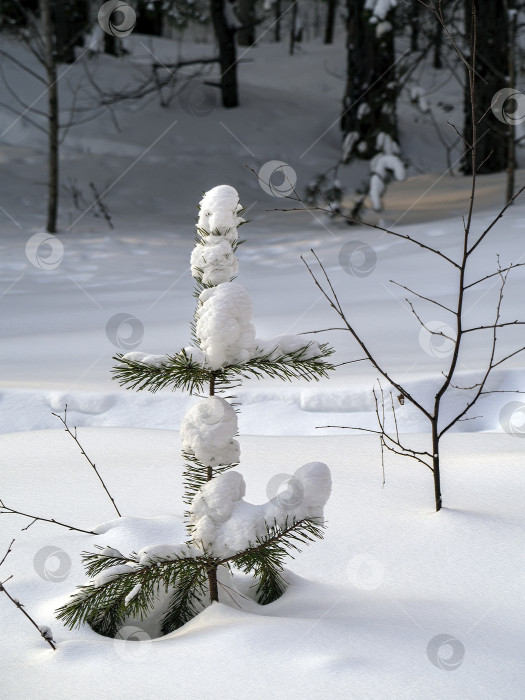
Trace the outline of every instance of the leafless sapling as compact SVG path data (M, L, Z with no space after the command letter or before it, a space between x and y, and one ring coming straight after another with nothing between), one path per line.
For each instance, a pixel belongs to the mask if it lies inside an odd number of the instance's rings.
M431 336L447 340L451 345L451 353L448 365L438 378L439 385L426 400L419 400L406 386L396 379L368 342L344 309L326 269L318 255L312 249L313 263L302 258L316 285L342 323L341 328L323 329L348 331L363 352L364 356L397 393L399 403L407 402L417 409L430 424L431 442L429 449L421 451L410 448L400 438L392 392L389 397L395 426L393 431L387 429L385 418L385 397L382 387L374 396L379 429L367 431L379 434L381 446L399 455L409 457L426 466L433 474L436 512L442 508L440 469L440 441L459 422L472 419L470 411L481 397L495 392L489 389L488 380L493 370L525 350L525 346L520 344L511 352L500 354L498 350L498 331L503 328L525 325L525 319L502 320L502 305L505 286L510 272L525 265L522 261L502 265L498 257L496 270L489 274L477 274L473 262L474 256L509 207L524 190L525 185L511 198L481 233L474 233L472 224L478 172L483 162L479 163L478 150L478 124L474 115L476 80L476 4L472 2L470 58L464 56L445 24L444 32L466 67L469 81L473 128L471 141L467 145L465 137L461 136L471 155L471 189L467 215L463 220L463 232L455 255L449 255L431 244L407 234L393 231L372 223L356 222L417 246L433 257L435 261L452 269L456 276L453 303L448 305L397 282L391 281L417 299L437 307L451 318L452 333L434 329L423 322L413 300L405 299L418 322ZM457 373L460 356L464 351L465 339L473 334L480 334L481 342L487 337L487 361L482 369L479 380L468 386L458 384ZM488 280L497 280L499 289L497 301L491 317L486 323L470 325L467 319L467 298L477 293ZM456 389L463 389L467 395L464 404L452 415L444 416L443 403L446 396ZM331 205L307 207L295 192L287 197L303 204L296 211L312 210L330 212ZM427 7L434 10L439 21L439 11L430 2ZM508 393L525 393L517 388ZM318 264L319 272L313 271L314 264Z

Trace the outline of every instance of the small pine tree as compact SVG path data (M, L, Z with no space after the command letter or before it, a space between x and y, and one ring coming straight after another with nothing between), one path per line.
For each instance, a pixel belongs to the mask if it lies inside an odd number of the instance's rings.
M192 345L173 355L155 356L135 352L117 356L114 376L123 386L154 392L168 386L202 396L206 389L208 395L189 409L180 427L185 466L184 479L188 541L182 544L149 546L127 557L109 546L84 555L86 570L92 581L82 587L56 613L70 628L88 622L97 633L114 637L129 619L145 619L161 610L160 634L166 634L180 627L210 602L219 600L220 571L235 569L254 576L258 603L268 604L284 593L283 560L301 545L323 536L323 509L331 490L330 471L324 463L314 462L301 466L289 481L287 491L258 506L244 502L245 483L241 474L232 469L239 464L240 451L237 439L237 412L224 394L240 384L243 378L268 376L288 380L297 379L318 380L334 367L326 360L334 351L328 346L290 334L269 340L257 340L251 320L252 306L248 293L233 279L238 270L237 249L240 244L237 228L244 223L236 189L223 185L206 192L200 204L196 243L191 259L197 305L192 326Z

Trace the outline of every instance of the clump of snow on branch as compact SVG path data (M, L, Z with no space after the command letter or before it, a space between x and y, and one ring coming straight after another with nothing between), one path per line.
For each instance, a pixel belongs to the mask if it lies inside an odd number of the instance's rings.
M123 359L136 362L142 362L140 363L156 367L161 367L166 364L167 360L166 355L154 355L141 352L135 351L123 355Z
M109 582L122 574L127 574L133 572L134 566L132 565L123 564L121 565L116 565L110 568L103 571L94 577L93 581L94 587L99 587Z
M197 244L194 249L191 256L191 266L192 276L199 279L204 284L216 285L223 282L229 282L238 270L238 261L229 242L220 236L207 236L205 244Z
M384 20L391 9L395 8L397 4L397 0L366 0L364 9L371 12L372 16L370 20L373 23Z
M159 561L173 561L182 558L190 558L202 555L202 551L187 543L181 543L177 544L159 544L146 546L137 553L137 566L148 566Z
M382 211L382 203L381 198L385 191L388 181L392 174L398 182L404 180L406 175L404 165L400 158L396 155L390 155L378 154L372 159L371 164L372 175L370 181L370 187L369 194L375 211Z
M347 133L343 141L342 150L342 163L348 163L353 151L356 144L359 140L359 133L356 131L352 131Z
M322 520L324 507L330 495L331 489L331 480L330 471L326 464L319 462L311 462L300 467L289 480L296 483L294 490L295 498L283 499L278 495L266 503L259 505L250 504L242 499L245 493L245 483L241 473L229 471L216 477L205 484L195 496L191 505L190 520L193 542L203 547L207 553L217 557L229 557L256 544L257 538L266 536L268 524L283 527L306 518Z
M228 465L239 461L240 453L239 443L232 438L238 433L237 414L230 404L220 397L212 396L201 401L189 409L182 422L180 432L184 450L193 453L200 462L207 466Z
M267 340L255 338L255 349L253 353L253 357L260 357L264 356L271 360L276 360L288 355L299 352L301 360L307 360L321 356L322 352L318 342L311 340L306 340L301 336L286 334Z
M400 151L399 146L395 140L388 134L384 132L380 132L377 136L376 141L376 148L379 152L372 159L370 163L371 174L369 188L369 194L374 210L377 211L382 211L382 203L381 199L392 176L398 181L404 180L406 176L406 172L404 164L399 155Z
M425 90L419 86L415 85L410 87L410 97L411 101L415 104L422 113L428 113L430 109L426 96Z
M207 362L212 369L218 369L226 365L247 362L251 357L255 336L255 329L251 322L252 312L252 303L250 297L243 287L236 283L222 283L214 287L203 290L199 297L201 305L196 312L196 333L201 349L206 355Z

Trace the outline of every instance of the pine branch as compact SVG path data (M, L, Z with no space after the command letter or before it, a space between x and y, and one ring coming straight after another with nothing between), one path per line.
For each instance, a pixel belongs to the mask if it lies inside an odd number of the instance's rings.
M160 367L151 365L135 360L125 359L123 355L119 354L113 358L119 363L112 371L113 377L123 386L141 391L145 389L153 393L169 386L193 393L202 393L206 384L209 382L211 370L203 368L188 357L184 349L173 356L166 355L166 363Z
M317 380L328 376L328 372L335 368L332 364L324 360L335 352L328 344L320 344L320 353L312 357L307 356L310 344L298 350L273 359L274 350L244 363L227 365L219 370L204 368L189 357L184 349L173 356L166 356L166 362L161 366L150 365L140 361L127 359L121 353L113 358L119 363L112 371L113 377L123 386L141 391L145 389L153 393L169 386L192 393L203 393L205 386L209 383L212 372L216 375L216 389L219 391L232 388L234 383L238 378L261 377L265 376L290 381L294 379Z
M126 558L127 564L119 565L112 575L111 569L115 568L114 560L121 562L119 557L101 557L101 568L106 571L106 576L80 587L67 603L56 610L57 618L63 621L70 629L88 622L96 632L108 636L115 636L119 628L127 616L144 618L151 609L161 587L167 592L172 587L176 587L180 578L183 582L189 574L197 569L205 572L208 566L208 559L204 556L198 557L175 555L169 560L156 557L142 565L131 558ZM87 553L84 557L90 571L94 570L93 554ZM126 600L134 590L138 591L132 599Z
M162 620L162 633L167 634L179 628L197 615L199 611L197 605L202 602L206 592L206 584L207 580L206 571L203 567L195 567L192 571L189 567L187 570L181 571L178 582L173 593L169 608Z
M283 380L302 379L308 381L317 381L328 376L328 372L334 369L334 365L324 360L335 352L328 344L321 344L320 348L321 352L313 357L305 358L309 345L294 352L273 359L271 352L242 364L229 366L224 370L233 375L245 378L254 377L258 379L264 376Z
M265 536L258 538L255 543L245 550L227 560L231 562L246 573L253 573L258 580L256 591L259 603L264 605L274 601L282 595L288 585L281 575L283 568L283 561L286 556L292 556L292 550L300 551L300 545L304 545L317 539L322 539L324 526L320 521L310 518L306 518L299 521L292 520L290 525L287 518L283 526L276 522L271 526L266 524L267 531Z

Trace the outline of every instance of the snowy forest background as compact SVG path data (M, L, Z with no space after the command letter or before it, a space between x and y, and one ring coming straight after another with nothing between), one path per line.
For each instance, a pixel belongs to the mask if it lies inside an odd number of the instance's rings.
M174 680L181 695L229 697L520 698L524 682L520 648L523 642L522 464L525 432L523 302L524 139L524 3L514 0L477 2L428 0L237 0L164 0L99 3L68 0L0 1L0 325L0 462L0 561L15 538L0 572L7 592L53 635L55 652L5 596L1 595L6 697L123 697L133 691L144 697L172 696ZM225 583L216 602L179 629L159 638L136 623L118 640L100 636L87 626L69 632L54 613L86 578L79 555L98 544L128 551L184 540L180 424L198 398L179 392L126 392L110 379L116 353L172 354L188 344L195 302L190 264L201 194L223 183L235 188L245 209L238 278L251 297L257 337L316 332L303 337L333 346L336 371L316 382L249 379L236 390L242 473L249 503L263 504L276 498L302 464L318 461L330 466L334 491L325 507L326 537L286 564L287 591L275 602L260 606L242 575ZM436 512L434 475L413 457L426 453L432 466L432 425L410 398L430 411L453 359L458 361L440 409L441 426L455 421L440 443L442 509ZM476 246L465 277L464 327L482 330L466 334L457 358L457 269L444 259L460 260L466 225ZM347 318L392 383L370 361L308 272L324 279L315 254L327 273ZM67 417L124 515L118 518L91 469L57 419L67 403ZM461 414L483 381L483 391L470 411ZM50 518L83 529L84 534L56 526ZM472 165L478 173L471 214ZM468 75L475 48L475 91ZM389 451L387 434L397 437L398 448Z

